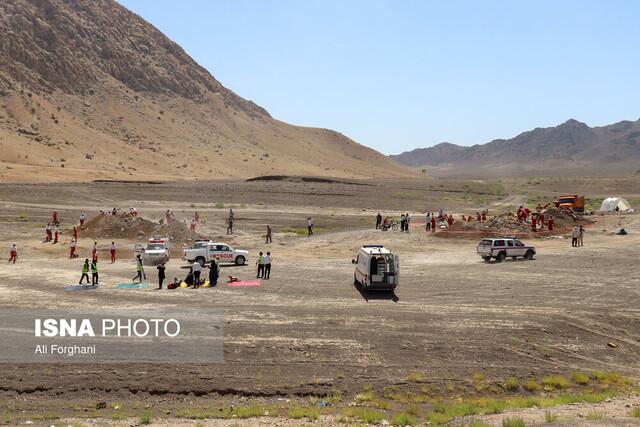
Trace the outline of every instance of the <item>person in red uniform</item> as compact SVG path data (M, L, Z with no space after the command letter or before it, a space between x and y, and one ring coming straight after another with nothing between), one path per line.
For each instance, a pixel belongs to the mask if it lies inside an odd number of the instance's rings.
M59 229L58 225L55 225L54 232L54 237L53 244L57 244L59 235Z
M116 254L117 246L115 242L113 241L112 241L110 249L111 261L112 264L115 263L116 259Z
M74 224L73 229L73 238L77 243L78 239L78 229L77 225Z
M76 240L74 239L72 239L70 245L70 259L72 259L77 257L76 252Z
M549 231L553 231L554 226L555 222L553 216L550 216L548 222L548 229Z
M532 216L531 221L531 228L533 232L537 231L537 218L536 216Z
M545 216L543 212L542 211L539 215L539 218L540 230L543 230L545 221Z
M98 258L97 249L97 242L94 242L94 244L92 248L92 259L95 263L96 262Z
M477 212L476 215L476 219L479 223L482 219L480 212Z
M434 215L432 215L431 218L431 232L433 233L435 232L436 224L436 219Z
M45 228L45 242L50 242L52 241L52 237L51 224L47 222L47 226Z
M10 248L10 254L9 263L11 263L15 264L17 259L17 247L16 243L13 243Z
M488 212L484 211L483 210L481 218L482 222L485 222L486 221L486 217L487 213Z
M53 224L57 224L58 222L58 215L56 210L53 210L52 213L52 222Z
M453 217L450 213L448 216L447 214L447 222L449 227L451 227L454 221Z

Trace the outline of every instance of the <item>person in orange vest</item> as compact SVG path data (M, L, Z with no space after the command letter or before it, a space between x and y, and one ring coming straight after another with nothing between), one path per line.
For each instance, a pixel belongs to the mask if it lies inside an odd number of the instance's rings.
M70 259L76 258L77 257L76 252L76 245L77 247L76 240L74 239L72 239L70 245Z
M116 254L117 246L115 242L113 241L112 241L110 249L111 261L112 264L115 263L116 259Z
M539 217L540 230L543 230L544 226L545 216L543 212L540 212Z
M537 218L536 216L532 216L531 221L531 228L533 232L537 231Z
M13 243L10 248L10 254L9 263L11 263L15 264L17 259L17 247L16 243Z
M59 232L59 228L57 224L56 223L54 230L54 237L53 244L56 244L58 242Z
M73 238L77 243L78 237L78 229L77 225L74 224L73 227Z
M94 243L92 249L92 261L96 262L98 258L97 247L97 242L94 241Z
M436 220L435 215L432 215L431 218L431 232L433 233L435 232L436 224Z
M550 216L548 222L548 229L549 231L553 231L554 225L555 224L554 217L552 216Z

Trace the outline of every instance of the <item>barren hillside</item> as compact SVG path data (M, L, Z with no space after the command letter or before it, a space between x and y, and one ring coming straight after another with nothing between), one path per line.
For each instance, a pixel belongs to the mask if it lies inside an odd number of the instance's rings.
M442 143L429 148L417 149L392 157L402 163L411 167L425 167L433 175L466 177L479 176L483 177L518 176L522 174L535 175L585 175L594 174L617 175L633 173L639 170L640 156L640 121L623 121L607 126L593 128L573 119L557 126L548 128L539 128L523 133L512 139L498 139L485 144L466 147L448 143Z
M2 181L44 181L53 180L205 178L244 177L275 173L356 177L404 176L410 173L406 168L334 131L293 126L273 119L266 110L242 98L223 86L179 47L151 25L112 0L1 0L0 6L0 172Z

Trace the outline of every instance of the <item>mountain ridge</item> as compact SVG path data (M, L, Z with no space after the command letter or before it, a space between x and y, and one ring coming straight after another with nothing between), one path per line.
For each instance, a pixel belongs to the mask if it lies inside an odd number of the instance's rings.
M603 126L593 127L574 119L570 119L558 125L544 128L540 127L521 133L511 139L495 139L487 143L464 146L448 143L440 143L428 148L419 148L390 157L412 168L425 168L434 175L453 176L482 176L517 175L523 171L539 173L545 175L560 175L566 173L593 172L609 174L632 173L638 169L636 164L640 159L640 121L630 121L626 120Z

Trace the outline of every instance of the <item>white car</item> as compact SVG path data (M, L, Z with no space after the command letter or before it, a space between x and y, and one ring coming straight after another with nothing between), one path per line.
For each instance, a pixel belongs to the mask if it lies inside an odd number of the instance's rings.
M249 252L245 250L235 249L229 245L224 243L198 241L194 245L194 247L184 250L182 259L191 263L195 261L199 262L203 267L206 263L211 262L217 255L219 258L221 263L229 263L237 265L245 265L249 256Z
M516 238L504 237L498 238L486 238L481 240L478 244L477 249L477 253L483 258L485 262L489 262L493 258L497 262L502 262L508 257L515 259L518 257L522 257L526 259L531 260L536 253L535 247L526 245Z
M358 252L355 259L351 263L355 265L354 278L354 284L368 290L388 290L393 291L399 284L399 257L381 245L364 245Z
M167 263L170 257L170 242L168 238L164 237L153 237L148 240L146 247L139 244L135 244L134 251L136 255L141 254L144 264L149 265L156 265L162 262Z

